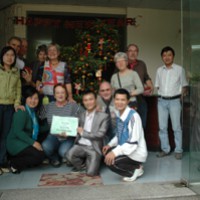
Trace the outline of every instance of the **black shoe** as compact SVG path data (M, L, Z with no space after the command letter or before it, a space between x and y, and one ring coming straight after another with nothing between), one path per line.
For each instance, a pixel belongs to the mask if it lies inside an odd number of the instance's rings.
M75 167L73 168L71 172L74 173L79 173L87 171L86 170L86 166L84 165L82 165L80 169L78 169Z
M61 166L61 162L58 160L52 160L50 163L53 167L57 168Z
M170 155L170 151L169 153L167 153L163 151L159 152L156 156L159 158L160 158Z

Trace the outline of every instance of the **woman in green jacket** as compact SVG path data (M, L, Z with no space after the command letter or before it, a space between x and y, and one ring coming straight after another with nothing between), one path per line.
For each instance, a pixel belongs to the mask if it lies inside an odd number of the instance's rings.
M8 132L9 132L12 120L13 113L19 109L23 109L24 108L20 105L21 103L21 86L20 75L18 70L15 66L16 60L16 54L15 50L11 47L7 46L2 49L0 57L0 176L3 172L3 171L7 170L7 164L6 143L6 139Z
M10 168L12 173L18 173L22 170L28 167L32 167L41 164L45 156L41 145L39 140L41 135L48 131L48 125L40 126L36 111L39 104L39 94L37 90L30 86L25 90L24 95L25 107L25 111L20 110L14 113L12 124L10 131L7 138L7 149L10 156Z

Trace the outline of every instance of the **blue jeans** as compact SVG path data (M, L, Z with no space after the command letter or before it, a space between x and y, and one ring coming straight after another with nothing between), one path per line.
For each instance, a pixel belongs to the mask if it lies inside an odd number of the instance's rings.
M181 119L181 106L180 99L168 100L166 100L158 98L158 109L159 129L159 136L161 144L161 148L165 153L169 153L171 149L169 144L168 131L168 122L169 114L171 119L172 124L172 128L174 133L175 145L176 145L175 150L176 153L182 153L182 138Z
M46 139L42 142L42 146L45 154L50 160L60 160L65 157L66 151L67 153L72 146L73 146L75 138L73 137L67 137L67 139L63 140L59 140L57 136L49 134Z
M6 149L6 139L9 132L11 126L12 118L14 111L14 106L12 105L4 105L0 104L0 166L6 164L7 160Z

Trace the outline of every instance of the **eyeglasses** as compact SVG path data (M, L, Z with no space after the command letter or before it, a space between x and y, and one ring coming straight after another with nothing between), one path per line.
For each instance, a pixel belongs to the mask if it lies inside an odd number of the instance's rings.
M103 89L99 91L102 92L110 91L109 87L108 89Z

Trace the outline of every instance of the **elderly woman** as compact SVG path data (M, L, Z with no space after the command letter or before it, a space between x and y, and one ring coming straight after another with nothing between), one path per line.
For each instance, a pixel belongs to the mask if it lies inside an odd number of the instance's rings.
M54 101L46 105L46 116L49 127L51 126L52 122L53 115L55 116L59 116L78 117L79 114L84 111L83 108L74 102L71 102L67 100L67 92L66 87L62 84L58 83L60 84L55 85L53 90L56 101ZM50 133L42 144L44 151L46 155L49 159L50 160L50 164L55 167L59 167L61 164L62 159L64 158L67 151L71 148L74 143L74 137L68 137L60 133L60 135L54 135Z
M53 87L58 83L60 83L64 84L67 90L68 96L68 100L70 101L74 101L72 97L72 89L70 76L66 63L59 60L60 52L60 48L58 44L52 43L47 48L47 53L48 61L45 62L44 67L42 79L42 83L38 85L42 85L41 89L40 87L37 87L39 91L43 92L44 95L48 97L49 101L49 102L54 101Z
M129 106L134 108L137 109L137 105L136 96L143 93L144 89L141 81L137 73L137 72L134 71L129 69L128 66L128 58L126 53L123 52L119 52L115 54L114 58L115 64L116 66L119 71L112 76L111 79L111 84L114 89L123 88L127 90L131 96Z
M38 165L42 162L45 157L42 147L39 140L40 140L40 135L42 135L49 130L47 124L43 126L40 126L38 117L37 116L36 110L39 104L39 94L37 90L33 87L30 86L25 89L24 96L25 111L19 110L14 114L11 128L7 138L7 150L10 155L10 168L12 173L18 173L22 170L28 167L32 167Z

